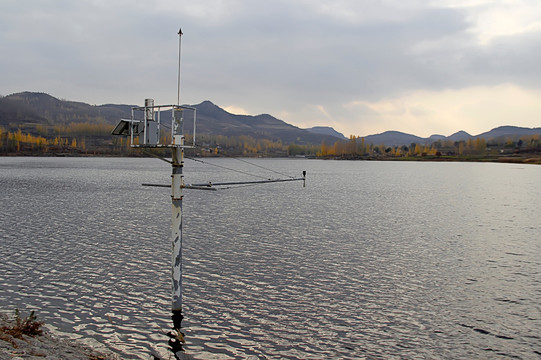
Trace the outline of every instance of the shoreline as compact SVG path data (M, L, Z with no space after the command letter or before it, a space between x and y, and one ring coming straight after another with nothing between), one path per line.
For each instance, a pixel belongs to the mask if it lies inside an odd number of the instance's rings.
M35 359L50 358L62 360L119 360L118 355L106 350L96 350L80 341L61 337L55 334L46 325L36 320L34 324L40 323L36 326L42 334L37 334L31 335L23 333L14 335L12 329L17 327L17 323L16 318L7 315L7 312L3 311L0 314L0 359Z
M541 155L534 153L527 153L525 154L509 154L498 156L478 156L474 155L458 156L435 156L430 155L426 156L404 156L400 157L384 156L337 155L319 156L286 156L282 157L270 156L264 158L283 159L295 159L338 160L363 161L385 161L408 162L466 162L489 163L507 163L537 165L541 165ZM74 152L66 153L48 153L20 152L18 153L10 153L0 154L0 157L71 157L75 158L80 157L90 158L94 157L103 158L153 158L144 154L132 154L128 155L114 154L83 154ZM204 158L230 158L227 156L209 156Z
M40 321L35 317L32 311L28 317L19 317L19 311L14 312L14 316L4 309L0 309L0 359L23 360L21 359L39 360L46 358L58 360L122 360L123 358L121 354L92 338L88 336L76 339L70 338L69 333L63 333L58 331L52 326ZM150 347L147 358L157 360L173 359L173 354L157 347ZM193 356L183 351L176 356L183 360L194 360Z

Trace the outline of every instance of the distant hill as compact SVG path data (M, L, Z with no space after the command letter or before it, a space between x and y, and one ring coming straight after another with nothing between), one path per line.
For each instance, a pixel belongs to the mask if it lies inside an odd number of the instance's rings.
M317 127L308 128L304 129L306 130L313 133L333 136L341 140L347 140L348 138L343 135L343 134L328 126L315 126Z
M538 134L541 135L541 127L535 128L529 128L510 126L502 126L483 133L475 136L475 138L481 138L498 140L502 140L509 139L516 140L522 136Z
M529 128L510 126L502 126L483 133L478 135L473 136L464 131L459 131L447 137L440 135L433 135L427 138L423 138L413 135L395 131L388 131L383 133L364 137L366 143L371 143L375 145L384 144L387 146L392 146L409 145L413 143L428 144L437 141L449 140L453 142L462 141L467 141L468 139L483 138L488 141L490 140L501 141L506 139L517 140L522 136L529 135L541 135L541 128Z
M24 131L31 131L38 125L50 126L84 122L114 125L122 118L130 118L132 105L117 105L113 104L97 105L91 105L81 102L61 100L44 93L26 92L0 97L0 125L11 132L20 128ZM256 115L236 115L228 112L208 100L194 106L197 110L197 134L203 134L233 136L247 135L257 139L266 139L274 141L280 141L285 144L311 144L318 145L325 141L328 145L333 144L338 140L348 140L345 136L330 127L322 126L304 129L291 125L268 114ZM511 126L502 126L478 135L473 136L463 131L459 131L447 137L440 135L433 135L428 138L422 138L417 136L396 131L389 131L364 137L366 144L393 146L408 145L414 143L429 144L437 140L464 141L473 138L483 137L487 140L493 139L498 140L510 138L516 140L521 136L528 135L541 134L541 128L527 128ZM188 121L186 125L188 131L190 125Z
M71 122L104 122L113 125L122 117L130 117L131 105L114 105L110 104L95 106L80 102L60 100L50 95L44 93L24 92L7 96L0 98L0 125L32 123L47 125L53 125L68 124Z
M458 141L465 141L472 137L471 135L464 131L460 131L458 132L453 134L446 138L447 139L453 141L453 142Z
M129 118L131 114L131 108L136 105L119 105L109 104L97 106L79 102L60 100L50 95L42 93L24 92L0 98L0 125L12 130L21 126L31 129L31 125L57 125L81 122L104 123L115 125L122 118ZM332 144L338 139L331 135L313 133L286 123L267 114L253 116L231 114L209 101L205 101L194 106L197 110L197 134L203 134L233 136L245 135L260 139L268 139L274 141L281 141L286 144L292 143L301 144L321 144L323 140ZM186 125L186 129L191 130L189 121Z
M447 138L443 135L433 134L435 135L431 135L428 139L429 142L434 142L440 140L444 140Z
M365 143L369 144L371 143L375 145L384 144L388 146L410 145L412 143L423 143L427 140L417 136L416 136L396 131L387 131L381 134L371 135L364 137Z
M263 114L254 116L248 115L236 115L228 112L209 101L206 101L194 106L197 110L197 133L202 134L233 136L247 135L256 138L263 138L275 141L279 140L285 143L308 144L320 144L324 140L330 143L334 143L337 139L331 135L313 133L307 130L296 127L274 117L268 114Z

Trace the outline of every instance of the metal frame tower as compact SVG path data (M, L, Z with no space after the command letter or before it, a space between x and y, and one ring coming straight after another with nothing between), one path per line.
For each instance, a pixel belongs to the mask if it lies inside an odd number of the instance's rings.
M171 290L171 304L173 329L169 334L169 346L177 359L185 359L190 357L183 352L184 336L181 331L182 313L183 300L182 295L183 286L182 281L182 211L183 189L217 190L219 186L225 186L295 181L301 181L305 182L306 172L303 170L303 176L298 178L291 177L286 179L271 179L251 181L223 182L211 182L196 184L185 184L183 172L184 162L184 148L196 148L196 107L180 106L180 68L182 31L179 29L179 61L176 105L155 105L153 99L145 99L144 107L132 107L130 119L121 119L112 132L113 135L125 136L129 138L131 148L170 148L172 152L172 161L164 160L172 164L171 185L151 184L141 184L146 186L171 187L172 208L171 215ZM185 144L184 127L184 114L192 112L193 131L189 136L193 139L189 144ZM166 128L170 128L170 135L163 138ZM170 124L167 118L170 114Z

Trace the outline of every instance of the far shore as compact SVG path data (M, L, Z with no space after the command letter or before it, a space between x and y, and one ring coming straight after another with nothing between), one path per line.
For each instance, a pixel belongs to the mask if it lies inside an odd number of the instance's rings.
M422 156L390 157L381 156L379 157L345 156L332 156L326 157L326 159L341 160L387 161L393 161L434 162L474 162L485 163L489 162L496 163L508 163L531 164L541 165L541 154L536 156L533 154L527 154L526 156L522 155L514 156Z
M474 162L485 163L489 162L496 163L512 163L541 165L541 153L525 153L523 154L489 155L446 155L438 156L434 155L418 156L404 156L400 157L383 155L375 156L347 155L338 155L316 156L311 155L289 156L278 157L274 156L270 156L267 158L302 159L341 160L370 161L394 161L433 162ZM134 154L127 156L116 154L101 153L97 154L93 153L69 152L60 153L24 152L11 153L1 154L0 157L102 157L106 158L111 157L125 157L142 158L153 157L142 153ZM230 156L224 155L222 156L205 156L200 158L227 158ZM242 156L231 156L234 157L244 157ZM260 158L260 156L252 158Z

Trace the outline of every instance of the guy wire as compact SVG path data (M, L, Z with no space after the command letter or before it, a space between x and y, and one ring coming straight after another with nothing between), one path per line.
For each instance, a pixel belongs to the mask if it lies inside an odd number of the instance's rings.
M284 174L282 173L269 168L267 168L263 166L255 164L243 159L235 157L232 157L232 158L245 163L252 165L265 170L278 174L286 177L293 178L295 177L290 175Z
M268 178L263 176L253 174L239 170L234 169L230 168L220 165L214 164L198 159L193 158L191 157L185 156L186 159L189 159L193 161L199 162L204 164L213 166L242 174L260 178L263 179L268 180Z

